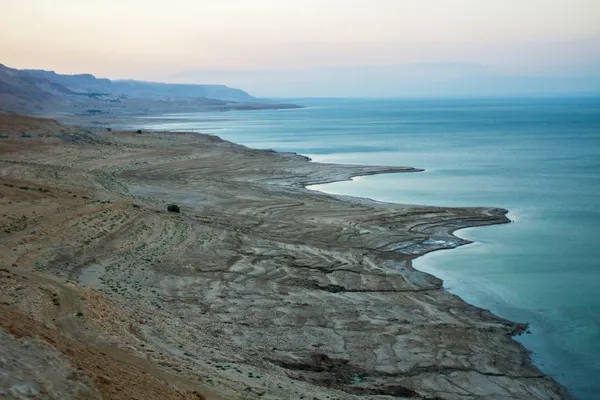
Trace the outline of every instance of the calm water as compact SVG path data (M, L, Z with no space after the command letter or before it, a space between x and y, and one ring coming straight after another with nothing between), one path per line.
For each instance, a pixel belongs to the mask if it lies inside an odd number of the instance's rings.
M217 134L227 139L254 147L300 152L318 161L412 166L427 169L423 173L374 176L314 187L331 193L348 194L401 203L460 206L495 206L508 208L513 224L461 230L458 234L477 243L454 250L432 253L416 261L416 267L444 279L446 287L467 301L510 319L530 323L533 334L517 338L533 352L534 363L583 399L599 399L600 393L600 99L512 99L508 100L298 100L308 108L297 110L180 115L171 123L159 123L145 128L193 130Z

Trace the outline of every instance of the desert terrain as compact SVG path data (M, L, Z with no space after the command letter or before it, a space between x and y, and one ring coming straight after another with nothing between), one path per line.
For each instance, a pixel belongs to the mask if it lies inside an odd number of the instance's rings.
M451 234L458 228L508 222L506 210L490 208L450 208L392 204L326 194L305 189L307 185L348 179L353 176L384 173L419 173L415 168L319 164L297 154L251 149L206 134L157 132L141 133L85 129L47 119L0 115L0 366L0 397L22 399L364 399L567 399L564 389L531 365L528 352L511 337L526 332L525 324L503 320L444 291L441 280L412 268L412 259L431 251L456 247L467 242ZM166 211L173 203L181 208L179 213Z

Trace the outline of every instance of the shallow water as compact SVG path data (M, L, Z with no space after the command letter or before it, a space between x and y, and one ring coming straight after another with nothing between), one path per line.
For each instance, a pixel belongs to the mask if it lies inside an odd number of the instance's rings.
M517 338L533 352L535 364L565 385L581 399L600 399L600 287L600 99L506 99L502 100L298 100L308 108L296 110L239 112L221 113L170 116L174 121L146 125L145 129L192 130L216 134L226 139L254 147L297 152L310 156L317 161L370 164L403 165L427 169L421 173L382 175L356 178L352 181L318 186L314 189L402 203L454 206L495 206L510 209L511 224L462 230L457 234L477 243L454 250L430 253L414 262L416 267L444 279L446 287L469 302L509 319L531 323L532 334Z

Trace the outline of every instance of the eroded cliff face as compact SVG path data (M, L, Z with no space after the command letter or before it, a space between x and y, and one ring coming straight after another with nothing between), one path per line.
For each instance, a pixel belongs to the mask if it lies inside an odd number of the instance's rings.
M485 208L444 208L388 204L353 198L343 198L305 190L302 185L339 180L362 174L415 171L410 168L367 167L311 163L302 156L249 149L204 134L136 134L121 132L87 133L38 121L29 140L11 137L0 143L1 264L0 281L4 301L2 326L9 336L18 326L16 315L41 326L128 368L133 375L127 382L85 366L80 353L70 354L51 342L46 344L65 355L65 365L82 365L81 389L115 398L126 388L137 387L142 394L146 378L154 382L152 398L173 397L300 399L415 398L464 399L475 398L560 399L566 396L561 387L531 366L527 352L510 337L524 329L523 325L503 320L468 304L442 289L441 280L413 269L410 261L422 253L465 243L449 232L461 227L507 222L504 210ZM167 203L181 206L181 213L167 213Z

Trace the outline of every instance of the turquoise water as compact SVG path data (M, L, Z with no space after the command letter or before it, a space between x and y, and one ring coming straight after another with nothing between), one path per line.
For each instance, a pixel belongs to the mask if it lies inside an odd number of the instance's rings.
M455 250L430 253L414 262L416 267L444 279L447 288L467 301L509 319L530 323L532 334L517 337L531 352L537 366L566 386L581 399L600 399L600 232L600 99L430 100L298 100L308 108L296 110L218 113L173 116L173 122L161 122L145 128L191 130L217 134L226 139L254 147L296 152L310 156L317 161L410 166L427 169L422 173L373 176L314 187L331 193L346 194L402 203L457 206L496 206L509 209L513 223L501 226L466 229L457 234L476 243Z

